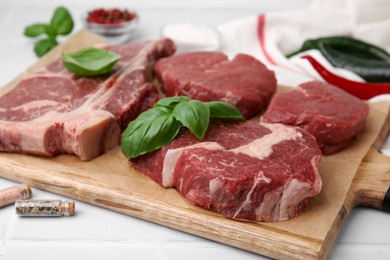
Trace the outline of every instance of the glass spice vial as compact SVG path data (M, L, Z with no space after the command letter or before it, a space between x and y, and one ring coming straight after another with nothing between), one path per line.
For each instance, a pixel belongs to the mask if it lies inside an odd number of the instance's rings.
M52 200L19 200L15 202L16 214L20 216L42 217L47 216L73 216L75 212L75 205L74 201Z
M20 184L22 185L10 187L6 189L0 191L0 207L2 207L11 204L20 199L27 199L31 197L32 193L31 187L27 184Z

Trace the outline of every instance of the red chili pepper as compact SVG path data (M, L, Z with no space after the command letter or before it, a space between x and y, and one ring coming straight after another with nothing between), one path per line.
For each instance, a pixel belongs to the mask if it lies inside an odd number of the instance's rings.
M359 82L346 79L334 74L326 69L317 61L309 55L301 56L308 60L316 71L321 75L323 79L329 83L338 87L353 95L362 99L369 99L375 96L382 94L390 94L390 83L373 83Z

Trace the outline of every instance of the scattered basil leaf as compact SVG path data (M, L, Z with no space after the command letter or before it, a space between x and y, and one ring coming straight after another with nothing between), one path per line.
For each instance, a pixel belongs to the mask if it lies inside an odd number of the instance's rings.
M209 107L210 113L210 117L213 118L227 119L236 120L244 120L244 118L238 109L232 105L225 102L206 102L205 104Z
M209 109L203 102L196 100L189 100L191 101L182 102L176 105L173 111L173 114L178 121L179 121L193 133L198 139L202 140L208 127L209 123L210 114Z
M198 139L202 140L208 127L210 118L211 117L222 119L244 120L239 111L232 105L222 102L203 102L190 99L186 97L170 97L161 99L150 109L140 114L136 119L131 122L123 133L121 143L122 152L129 158L133 158L153 151L171 142L179 132L181 126L187 127Z
M180 124L173 116L170 109L163 107L155 107L140 114L138 118L130 123L122 135L121 148L124 154L129 158L133 158L153 151L171 142L177 135L180 129Z
M29 26L26 27L24 31L24 35L28 37L36 37L43 34L46 34L46 32L48 25L46 24L40 23L36 23L38 24L33 24Z
M87 48L76 52L66 54L62 54L62 58L65 66L68 70L74 73L79 76L93 76L105 74L110 72L115 64L121 57L120 55L110 51L102 49L94 48Z
M175 96L173 97L169 97L160 99L154 106L162 106L174 108L177 104L185 101L189 101L190 99L188 97L182 96Z
M51 19L50 25L50 27L51 25L58 35L65 35L69 34L72 30L74 25L73 20L71 15L67 9L63 7L59 7L57 8L56 8L54 13Z
M26 27L24 31L25 36L34 38L42 35L46 34L48 38L41 39L35 43L34 48L34 52L40 57L49 51L57 45L57 35L67 35L72 31L73 27L73 20L69 12L66 8L62 7L55 8L50 24L44 23L36 23Z
M58 44L55 40L51 39L43 39L39 41L34 45L34 51L38 57L41 57L53 48Z

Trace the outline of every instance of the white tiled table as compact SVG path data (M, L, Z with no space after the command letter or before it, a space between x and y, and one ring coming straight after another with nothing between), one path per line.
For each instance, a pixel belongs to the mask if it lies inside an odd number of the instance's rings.
M84 203L76 200L76 216L56 218L17 218L13 205L0 209L0 259L155 259L159 260L172 259L235 259L259 259L263 257L201 238ZM71 0L66 3L76 21L75 31L81 28L80 17L83 12L91 8L108 5L115 6L127 6L136 8L141 15L141 23L133 39L146 39L159 37L159 30L163 24L180 21L193 22L216 25L238 18L267 11L297 8L303 8L309 4L311 0L290 1L286 0L268 1L264 0L194 1L189 2L177 0L163 1L154 0L134 1L81 1ZM38 60L32 50L32 42L22 35L24 26L35 22L49 20L54 7L63 3L59 1L0 0L0 86L3 86L28 67ZM330 259L390 259L390 214L367 208L358 208L353 211L346 221L329 256ZM67 198L33 188L34 198L57 199ZM16 184L11 181L0 178L0 190Z

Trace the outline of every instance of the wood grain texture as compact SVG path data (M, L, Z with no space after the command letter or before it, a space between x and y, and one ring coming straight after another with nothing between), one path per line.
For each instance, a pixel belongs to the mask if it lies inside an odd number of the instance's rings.
M361 164L352 184L351 189L351 196L353 196L353 202L352 206L361 205L367 206L379 209L381 209L385 194L390 186L390 159L387 157L379 153L375 149L371 149L368 153Z
M382 189L377 189L378 184L383 182L382 174L375 175L371 174L366 178L377 165L379 161L384 164L389 163L389 158L380 157L373 151L366 155L372 145L379 144L389 130L389 112L390 104L386 103L370 104L370 110L365 131L344 150L334 155L324 157L320 165L320 171L323 181L323 188L320 194L311 200L303 213L294 219L275 223L254 223L231 220L191 204L174 189L164 189L129 166L119 147L89 162L82 162L73 155L61 155L54 158L45 158L20 154L0 153L0 176L16 181L28 183L32 186L73 198L139 218L256 253L279 259L322 259L326 257L343 221L355 205L363 203L376 207L383 198ZM23 75L28 74L58 57L61 50L73 50L103 42L86 31L82 31L67 42L46 56ZM6 87L9 89L16 85L20 77ZM379 170L388 175L384 166ZM359 167L364 157L364 163ZM388 185L385 181L383 188Z

